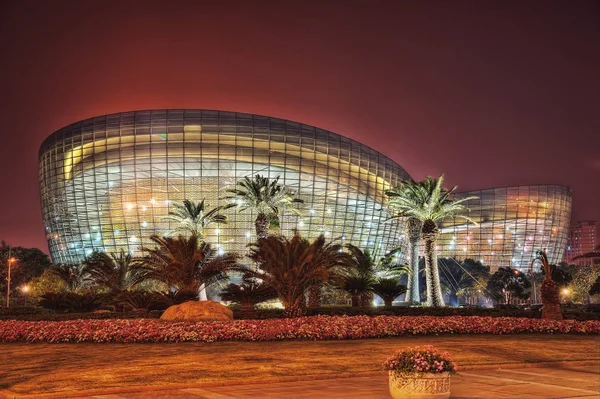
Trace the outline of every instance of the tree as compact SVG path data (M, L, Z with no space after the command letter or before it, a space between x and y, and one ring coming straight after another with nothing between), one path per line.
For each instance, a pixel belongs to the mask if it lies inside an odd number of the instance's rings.
M84 261L85 271L90 276L90 280L95 284L112 292L129 291L144 281L144 276L140 269L134 267L136 260L128 253L121 249L119 253L106 254L102 252L95 252Z
M250 251L248 257L255 263L258 268L240 267L246 278L255 278L260 280L277 291L278 297L285 308L284 317L297 317L305 314L306 306L305 295L310 287L314 286L316 281L326 282L330 281L338 270L348 267L349 257L341 245L326 241L324 236L320 235L312 244L297 233L291 239L278 235L269 235L265 238L259 238L257 242L250 245Z
M159 281L165 284L170 292L192 291L198 294L201 286L208 288L227 279L227 272L235 269L239 257L234 254L227 254L220 256L215 256L216 251L207 242L199 242L196 234L188 238L183 236L173 237L160 237L153 235L151 239L158 246L153 249L143 248L147 255L133 265L134 271L140 278Z
M443 174L437 179L428 176L424 181L404 184L404 190L390 200L390 206L399 213L394 217L411 217L422 221L421 237L425 245L425 267L427 291L427 306L444 306L444 302L441 287L437 262L437 254L436 247L439 234L438 223L449 217L460 218L470 222L475 223L472 219L462 213L468 209L462 204L467 201L478 198L476 197L469 197L458 199L451 198L455 191L456 186L449 190L443 187Z
M271 180L258 174L253 179L246 177L237 183L238 188L234 188L225 190L232 195L223 198L232 202L231 205L237 207L239 211L244 211L249 210L257 212L257 216L255 222L256 233L258 238L266 238L270 229L278 230L280 225L279 217L283 211L290 211L297 214L301 214L299 210L295 208L295 204L300 204L305 202L303 200L295 197L295 193L286 187L278 183L279 176Z
M589 295L599 295L600 293L600 276L598 276L598 277L594 283L592 285L589 291L588 290Z
M534 258L531 263L530 270L532 273L535 262L541 263L544 271L544 279L541 288L541 297L543 306L542 309L542 319L562 320L563 319L560 307L560 301L558 289L558 285L552 280L552 270L547 257L545 250L536 251Z
M221 293L221 299L224 300L234 302L240 304L243 311L253 311L256 304L269 300L277 298L277 291L263 282L253 278L247 278L247 277L242 280L241 284L230 284L225 287Z
M407 301L417 304L420 303L419 270L419 254L421 234L423 223L418 217L411 216L406 218L406 226L409 240L410 266L411 273L408 277L407 292ZM412 205L417 208L420 204L419 202L420 196L416 192L415 187L411 181L404 181L399 187L386 191L385 194L390 198L389 205L392 209L397 202L401 203L404 207L412 201Z
M372 251L368 249L363 250L351 244L347 244L346 248L351 257L351 268L346 269L344 274L341 277L341 282L340 287L349 293L352 298L352 306L370 306L372 302L372 290L376 277L398 277L405 273L410 273L410 268L405 265L400 265L395 261L396 255L400 250L396 249L381 257L378 256L379 251L379 247L375 247Z
M590 294L589 292L595 282L600 276L600 264L588 264L576 265L575 268L572 281L570 285L572 293L571 294L571 298L576 302L585 302L586 298L588 302L591 302Z
M440 270L440 282L449 294L451 304L458 307L458 298L460 294L466 294L466 292L474 287L481 289L485 289L485 284L482 284L482 280L488 281L490 274L490 270L489 266L485 266L480 262L468 258L460 262L455 259L449 258L438 259L438 266Z
M207 211L204 199L197 203L189 200L184 200L182 204L174 203L173 208L164 219L176 222L176 227L171 234L194 235L200 237L204 237L204 230L212 224L226 224L226 216L219 213L224 207L217 207Z
M67 289L66 283L54 273L50 269L46 269L42 275L38 277L33 278L29 283L30 288L29 295L34 298L38 298L44 294L49 293L54 293L65 292Z
M382 298L385 307L388 308L392 307L393 301L395 299L399 296L406 292L406 286L399 284L399 279L395 278L378 278L372 286L373 292Z
M37 248L13 247L9 246L5 241L0 241L0 288L2 293L6 294L7 264L7 260L9 256L16 259L11 268L11 293L16 293L22 286L26 285L33 279L41 276L46 270L52 266L50 259L47 255Z
M507 267L500 267L490 278L486 286L487 294L489 295L495 300L509 305L513 299L527 299L531 295L527 291L531 286L530 282L524 274L518 270Z
M349 273L341 278L340 288L349 293L351 297L352 307L356 307L361 306L365 307L371 305L367 301L369 297L368 295L372 292L375 281L373 277L368 275L362 275L353 273Z
M49 271L52 275L63 281L66 287L67 291L73 293L81 290L89 285L89 275L82 265L74 264L61 264L50 267Z

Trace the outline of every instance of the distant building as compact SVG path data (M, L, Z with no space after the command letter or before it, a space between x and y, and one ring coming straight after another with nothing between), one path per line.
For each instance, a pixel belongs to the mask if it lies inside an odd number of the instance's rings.
M597 221L582 221L570 228L567 243L567 247L565 251L564 260L566 262L572 262L573 258L589 252L593 251L597 244Z

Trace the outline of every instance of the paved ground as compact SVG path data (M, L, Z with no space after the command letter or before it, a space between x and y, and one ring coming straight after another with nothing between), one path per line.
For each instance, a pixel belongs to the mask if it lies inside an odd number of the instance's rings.
M101 390L105 395L108 388L120 393L131 387L146 386L160 388L196 387L236 380L255 380L286 381L302 379L312 375L335 377L381 371L382 362L392 353L399 349L416 345L433 344L441 350L450 352L454 360L465 370L487 366L508 368L509 364L533 364L556 361L600 361L600 340L596 336L523 334L508 336L474 335L410 336L376 339L329 341L233 342L160 344L0 344L0 390L23 394L69 393L73 396L77 391Z
M587 399L600 398L600 376L599 363L592 366L565 366L561 368L527 368L466 371L452 377L452 398L523 399L547 399L551 398L570 399ZM147 398L176 399L244 399L248 398L283 399L341 398L349 399L370 398L390 398L387 385L387 376L384 372L373 375L333 379L261 384L252 384L197 388L187 388L164 391L151 390L134 393L117 393L77 397L77 399L136 399Z

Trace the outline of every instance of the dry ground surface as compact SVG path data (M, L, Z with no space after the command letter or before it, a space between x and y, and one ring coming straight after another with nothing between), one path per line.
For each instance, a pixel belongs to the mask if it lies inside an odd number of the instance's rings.
M440 349L449 351L459 366L591 360L600 360L600 338L595 336L522 334L507 336L479 335L462 335L428 336L336 341L231 342L162 344L13 344L0 344L0 390L23 394L29 394L142 386L146 387L191 384L218 381L313 375L358 373L378 371L382 362L394 351L409 346L433 344Z

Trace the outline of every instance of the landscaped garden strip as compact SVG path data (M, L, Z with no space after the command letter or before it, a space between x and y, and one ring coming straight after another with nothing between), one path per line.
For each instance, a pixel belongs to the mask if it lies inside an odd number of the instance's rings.
M187 342L245 341L311 340L331 340L388 337L407 335L466 334L492 334L497 335L527 333L560 334L600 334L600 321L580 321L569 320L557 321L523 318L463 316L434 317L428 316L375 316L314 316L290 319L236 320L229 322L168 322L152 319L118 320L78 320L54 322L38 321L0 321L0 342L24 342L67 343L90 342L102 343Z

